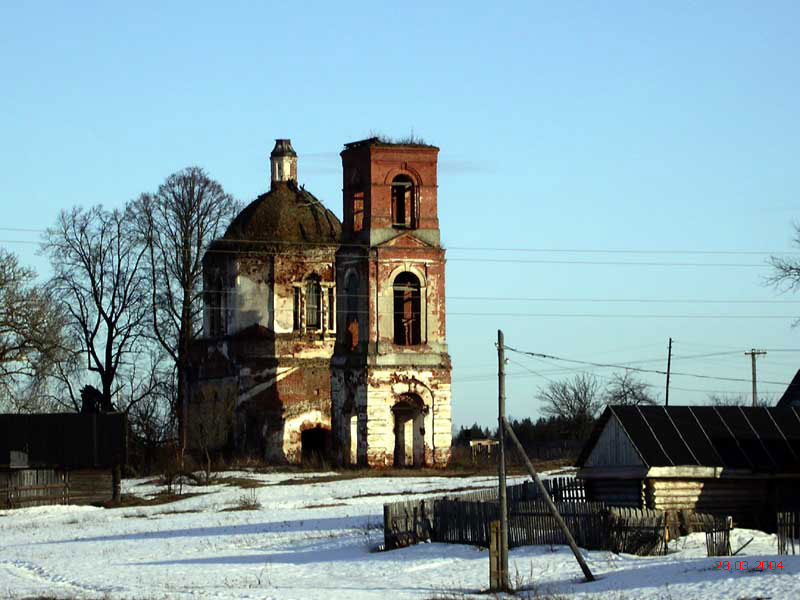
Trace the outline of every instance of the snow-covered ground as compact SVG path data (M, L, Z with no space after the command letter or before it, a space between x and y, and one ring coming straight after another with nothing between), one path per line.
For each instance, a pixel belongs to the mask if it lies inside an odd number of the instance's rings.
M285 479L314 477L308 474L254 474L241 472L224 474L255 479L266 486L249 490L223 485L183 489L203 494L168 504L143 507L108 509L70 506L42 507L0 512L0 598L34 597L128 599L198 598L309 599L458 598L486 589L488 582L488 552L464 545L427 544L386 552L373 552L382 542L382 503L455 488L493 486L493 478L381 477L280 485ZM672 542L669 556L639 557L597 551L584 553L598 581L583 584L580 569L567 547L528 547L511 550L511 578L541 591L577 598L646 599L703 599L800 598L800 557L776 556L775 536L749 530L736 530L731 543L735 548L754 536L738 561L771 560L782 562L782 568L760 572L715 570L715 559L706 557L702 533ZM142 480L125 480L123 492L147 497L161 489ZM259 510L225 511L254 498L262 504Z

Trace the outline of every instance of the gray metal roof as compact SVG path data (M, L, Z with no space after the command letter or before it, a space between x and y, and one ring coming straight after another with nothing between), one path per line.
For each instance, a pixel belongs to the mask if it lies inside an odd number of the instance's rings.
M616 417L647 467L700 466L750 470L760 472L800 472L800 414L797 409L789 407L635 406L608 406L598 421L577 462L578 467L583 467L609 419Z

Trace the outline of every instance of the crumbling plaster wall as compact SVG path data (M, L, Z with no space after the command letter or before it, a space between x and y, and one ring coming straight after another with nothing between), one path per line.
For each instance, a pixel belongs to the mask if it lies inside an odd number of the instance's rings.
M343 167L344 229L352 228L353 222L352 199L353 193L365 192L365 204L364 227L360 232L351 232L353 239L369 240L372 245L380 244L396 236L398 231L393 225L391 217L391 182L396 175L410 176L417 188L419 213L416 235L431 245L438 246L440 242L437 202L437 166L438 148L430 147L426 148L394 146L364 146L345 150L341 155ZM360 181L360 185L354 185L353 179Z
M270 461L296 463L302 459L302 431L310 426L331 430L330 360L334 351L336 324L330 322L329 315L335 311L335 246L308 249L289 249L282 252L233 256L221 255L208 266L208 283L223 276L229 287L226 296L228 314L226 336L209 346L207 355L215 353L227 361L237 388L237 417L234 421L236 444L240 449L260 454ZM318 276L321 288L321 328L312 330L306 327L305 300L306 282L309 275ZM300 291L300 328L295 328L295 289ZM224 384L211 379L202 384L211 387Z
M339 463L353 465L367 465L367 447L366 443L367 427L367 401L366 370L361 367L334 367L331 371L332 423L335 456Z
M284 463L300 463L302 456L302 431L316 426L331 432L331 380L328 360L311 360L295 359L292 364L263 369L255 374L244 367L239 373L239 411L248 416L244 428L255 429L263 440L263 456L271 462Z
M450 458L451 430L452 422L450 377L448 369L408 369L370 369L367 385L366 426L366 463L373 467L392 466L395 461L395 423L392 409L405 394L414 394L423 401L423 421L424 465L429 466L445 466Z
M445 342L444 264L441 250L432 249L428 251L414 252L410 257L408 251L404 253L398 249L381 249L377 261L373 261L372 267L371 288L377 291L369 297L370 313L376 317L372 319L370 332L372 340L378 342L378 353L397 352L423 352L446 353L447 349ZM415 275L420 281L420 302L421 336L422 346L403 347L394 344L394 280L405 271Z
M271 255L262 257L240 257L235 261L236 275L234 288L231 292L234 300L233 321L232 333L241 331L251 326L256 325L270 329L274 329L274 319L275 299L272 286L274 265Z

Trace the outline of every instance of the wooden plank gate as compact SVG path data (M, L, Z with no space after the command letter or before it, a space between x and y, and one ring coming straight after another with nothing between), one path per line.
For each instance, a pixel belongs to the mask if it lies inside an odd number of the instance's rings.
M732 551L730 544L730 532L733 528L733 522L731 517L727 517L721 518L719 517L707 524L705 532L707 552L707 556L730 556Z
M777 536L778 554L786 555L791 554L797 554L796 545L797 543L797 550L800 551L800 513L796 512L777 512Z
M666 554L667 546L667 534L665 514L661 511L649 509L640 509L625 507L616 507L609 509L607 526L608 536L607 549L617 553L635 554L640 556L659 555Z

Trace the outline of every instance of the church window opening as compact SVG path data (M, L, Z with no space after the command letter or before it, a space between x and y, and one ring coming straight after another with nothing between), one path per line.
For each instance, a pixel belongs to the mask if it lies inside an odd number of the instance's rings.
M222 277L217 277L213 283L213 288L209 296L210 310L209 321L210 333L211 337L219 337L223 335L225 326L224 319L224 298L223 281Z
M322 309L321 294L321 288L319 276L313 275L308 278L306 286L306 329L320 329L322 322L321 307Z
M393 285L394 297L394 343L400 345L417 345L421 343L421 300L419 279L413 273L405 272L397 276Z
M295 331L299 331L301 327L301 291L300 287L295 287L294 290L293 315L293 328Z
M364 227L364 192L357 192L353 194L353 231L358 232L362 231Z
M394 227L403 228L411 228L415 227L416 218L414 205L415 193L413 181L408 175L398 175L393 180L391 186L391 195L392 223Z
M333 287L329 287L327 291L327 316L328 322L327 327L329 331L335 331L335 318L336 314L335 299L335 291Z
M348 334L348 344L350 349L353 350L358 346L359 332L358 309L358 278L355 273L351 273L348 277L345 284L346 308L346 327Z

